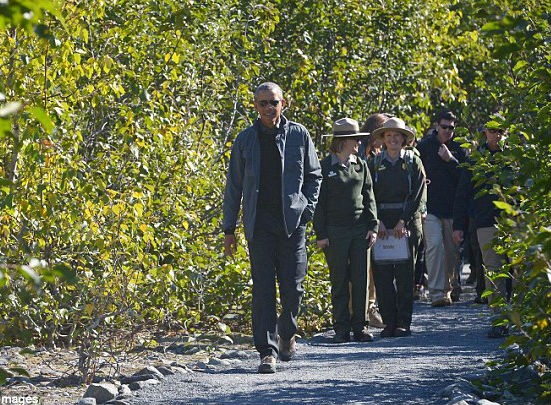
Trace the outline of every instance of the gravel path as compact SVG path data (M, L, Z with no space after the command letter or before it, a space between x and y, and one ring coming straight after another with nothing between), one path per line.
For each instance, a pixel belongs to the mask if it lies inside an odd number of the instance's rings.
M331 332L298 341L296 358L287 363L278 362L278 373L270 375L261 375L256 372L260 360L252 349L248 358L228 366L192 373L169 376L159 385L140 390L128 403L135 404L154 404L171 405L195 403L220 404L294 404L298 403L327 404L359 403L364 404L444 404L448 401L439 394L446 387L462 378L471 378L484 372L484 363L500 354L499 344L503 341L486 338L489 311L486 306L473 304L473 287L467 286L460 302L446 308L432 308L428 302L415 302L411 337L381 339L378 335L380 329L371 329L375 334L375 341L370 343L351 343L336 345L331 343Z

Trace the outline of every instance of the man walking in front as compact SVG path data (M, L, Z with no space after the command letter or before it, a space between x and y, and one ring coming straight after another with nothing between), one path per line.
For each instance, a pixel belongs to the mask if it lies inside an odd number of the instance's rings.
M232 255L237 247L235 231L241 204L244 210L242 215L245 234L248 243L253 285L252 298L252 322L254 343L261 359L258 373L274 373L276 369L276 357L285 362L291 360L296 351L295 336L297 329L297 318L303 293L302 283L307 273L306 240L305 233L306 223L312 218L318 197L321 180L321 169L314 145L306 128L282 115L282 111L286 103L281 89L276 83L266 82L257 87L254 96L254 105L259 117L253 124L238 134L233 146L228 169L223 208L223 229L225 236L224 250L226 255ZM278 284L282 311L278 316L276 308L276 279Z
M455 193L460 175L459 164L465 161L466 155L465 151L457 142L453 141L454 131L457 118L451 111L444 110L437 116L435 132L427 136L417 145L427 175L427 216L423 225L425 241L425 259L428 278L427 282L432 306L437 307L451 305L452 301L459 300L460 287L456 271L459 258L459 252L453 240L453 210Z

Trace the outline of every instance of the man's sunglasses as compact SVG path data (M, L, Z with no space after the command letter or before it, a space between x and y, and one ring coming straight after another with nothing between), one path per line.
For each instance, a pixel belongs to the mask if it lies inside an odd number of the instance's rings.
M439 124L440 127L445 130L449 130L448 129L452 131L456 128L455 127L454 125L449 125Z
M504 129L487 129L488 131L492 133L496 133L503 134L505 132Z
M269 105L274 106L272 107L277 107L281 101L282 100L261 100L257 102L261 107L265 107Z

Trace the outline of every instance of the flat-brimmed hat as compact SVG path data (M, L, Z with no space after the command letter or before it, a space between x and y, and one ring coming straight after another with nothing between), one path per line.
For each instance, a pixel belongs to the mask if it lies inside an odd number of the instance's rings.
M396 117L392 117L387 120L382 126L373 131L372 136L383 139L382 138L385 131L390 130L402 133L406 136L406 143L413 141L415 137L414 133L406 126L405 122L401 119Z
M344 137L351 137L368 136L371 134L367 132L359 132L359 125L357 121L353 119L349 118L342 118L334 122L333 127L333 133L323 135L323 136Z

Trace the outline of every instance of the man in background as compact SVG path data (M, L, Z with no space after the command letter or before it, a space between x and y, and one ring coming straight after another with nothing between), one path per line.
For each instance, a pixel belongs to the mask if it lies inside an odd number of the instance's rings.
M444 110L439 113L436 119L436 127L433 133L428 135L418 144L418 148L428 180L427 195L427 215L423 225L425 245L425 260L428 278L427 282L432 306L439 307L451 305L452 301L459 301L460 287L457 274L457 265L459 258L459 251L453 240L453 209L456 190L460 175L459 165L466 160L466 152L458 143L453 140L457 118L450 110Z

